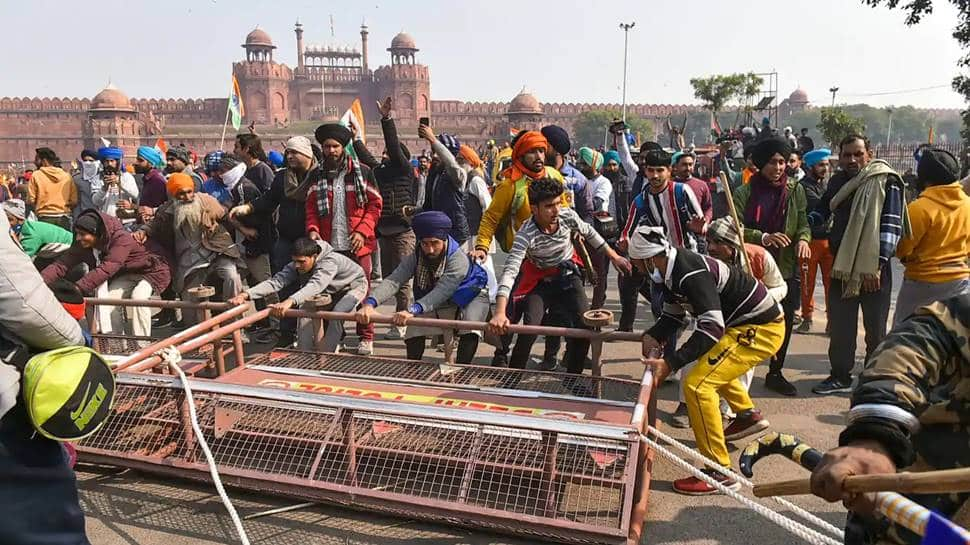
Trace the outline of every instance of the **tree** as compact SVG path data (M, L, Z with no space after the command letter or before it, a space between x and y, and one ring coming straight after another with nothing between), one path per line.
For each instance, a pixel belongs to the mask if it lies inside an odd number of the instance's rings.
M820 118L817 128L833 149L843 138L851 134L863 134L866 129L866 127L862 119L848 114L841 107L822 107Z
M763 79L755 74L751 73L737 73L728 75L714 75L703 78L690 78L690 83L694 89L694 97L704 102L704 108L710 111L715 117L733 98L742 101L748 101L758 94L763 83Z
M604 144L604 140L608 145L612 143L612 139L606 137L610 125L616 120L621 118L621 114L614 110L588 110L578 115L573 126L574 147L587 146L595 148ZM628 113L626 122L634 136L639 134L642 139L652 139L655 133L653 125L649 120L645 120Z
M970 0L948 0L958 11L957 24L952 35L964 50L964 55L957 62L958 69L970 69ZM911 26L919 23L925 15L931 14L933 10L933 0L910 0L900 7L900 0L862 0L865 4L874 7L884 5L890 9L901 9L907 12L906 25ZM964 74L958 74L952 81L952 88L962 95L970 103L970 77ZM963 127L961 131L961 135L966 143L970 143L970 107L962 112Z

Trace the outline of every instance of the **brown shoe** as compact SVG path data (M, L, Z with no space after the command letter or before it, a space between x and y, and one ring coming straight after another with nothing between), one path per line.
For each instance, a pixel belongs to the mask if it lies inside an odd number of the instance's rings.
M768 428L770 425L769 421L765 419L760 410L752 409L751 410L740 413L738 415L724 431L725 439L733 441L758 433Z

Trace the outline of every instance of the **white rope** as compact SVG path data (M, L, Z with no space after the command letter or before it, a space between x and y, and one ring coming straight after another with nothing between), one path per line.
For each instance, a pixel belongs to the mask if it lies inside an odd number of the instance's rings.
M202 449L207 461L211 477L218 493L237 531L240 541L244 545L250 545L250 542L239 517L223 486L214 458L204 436L199 424L193 395L188 383L188 379L184 372L179 365L181 355L176 348L169 346L156 353L179 377L185 393L192 427L199 445Z
M645 435L641 435L640 440L656 451L662 456L700 480L715 488L720 492L735 500L784 529L810 543L817 545L842 545L842 542L831 538L784 516L740 494L717 481Z
M724 475L739 482L748 489L753 488L754 483L729 468L724 467L716 463L672 437L665 434L651 425L647 430L653 435L694 459L703 463L707 466ZM844 541L844 532L839 528L798 506L780 497L772 497L775 501L821 529Z

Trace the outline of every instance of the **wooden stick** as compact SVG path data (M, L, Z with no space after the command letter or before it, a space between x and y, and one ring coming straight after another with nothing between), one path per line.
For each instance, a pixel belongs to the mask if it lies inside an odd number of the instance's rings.
M843 489L848 492L857 493L891 491L901 493L929 494L970 492L970 468L953 469L913 473L907 472L892 474L882 474L850 476L843 481ZM753 492L756 497L766 497L811 494L810 479L799 479L754 485Z
M734 203L729 181L725 173L722 170L718 175L725 193L730 214L734 221L735 230L741 242L738 250L741 255L743 271L751 275L752 273L746 250L744 246L744 235L742 225L739 219L736 208Z

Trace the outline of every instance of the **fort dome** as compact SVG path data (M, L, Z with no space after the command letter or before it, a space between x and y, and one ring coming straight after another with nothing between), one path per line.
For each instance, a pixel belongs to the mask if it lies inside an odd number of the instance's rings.
M132 109L129 97L123 92L110 83L92 99L90 109L95 110L128 110Z
M810 101L806 91L800 87L791 93L788 99L790 103L802 104L806 104Z
M407 33L402 31L393 38L391 44L390 49L417 50L416 43L413 38Z
M243 47L258 46L269 47L276 48L269 34L260 28L257 27L247 35Z
M544 113L537 98L523 88L521 92L512 99L508 106L508 114L539 114Z

